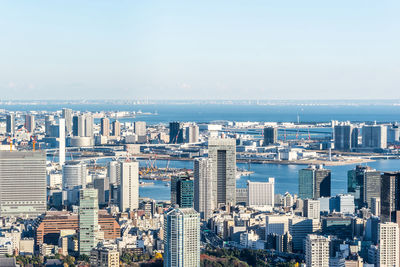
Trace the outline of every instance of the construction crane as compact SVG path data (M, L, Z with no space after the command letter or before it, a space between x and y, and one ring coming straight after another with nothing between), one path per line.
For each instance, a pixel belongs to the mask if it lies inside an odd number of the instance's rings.
M36 137L37 136L31 136L32 144L32 150L35 151L35 147L37 142Z
M10 144L10 152L12 152L12 145L13 145L11 137L9 135L8 139Z

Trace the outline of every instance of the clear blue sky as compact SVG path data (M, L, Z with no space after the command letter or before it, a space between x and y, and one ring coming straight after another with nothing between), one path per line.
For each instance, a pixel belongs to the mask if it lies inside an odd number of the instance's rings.
M286 0L240 1L172 1L168 0L152 1L5 1L0 2L0 99L199 99L347 99L400 98L400 1L353 0L315 1Z

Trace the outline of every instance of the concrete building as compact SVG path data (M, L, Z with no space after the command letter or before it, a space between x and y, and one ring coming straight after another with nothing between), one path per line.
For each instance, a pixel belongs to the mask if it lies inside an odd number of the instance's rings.
M263 131L264 139L264 146L272 145L273 144L277 143L278 137L278 129L275 127L265 127Z
M315 219L319 220L320 218L320 202L319 200L305 199L303 203L304 203L303 210L304 217L308 218L309 219Z
M248 180L247 183L247 193L248 191L247 200L247 205L251 207L265 208L271 210L274 208L275 189L275 180L274 178L270 178L269 177L268 182L252 182Z
M60 166L64 165L65 161L65 147L66 143L65 134L66 131L65 126L65 119L61 118L59 120L59 162Z
M135 161L131 161L127 162L121 162L121 172L120 195L120 211L124 212L127 211L132 211L138 209L139 205L139 162Z
M10 135L13 135L15 132L16 125L15 124L15 114L11 113L6 115L6 133Z
M144 121L137 121L135 122L134 123L134 133L138 136L146 136L147 133L146 128L146 122Z
M86 164L84 163L78 162L74 162L70 161L63 165L63 188L67 189L68 188L73 188L78 186L86 187L87 179L87 171Z
M98 200L97 198L98 194L96 189L89 188L80 190L79 213L79 254L83 254L90 255L90 251L97 245L99 236L98 210Z
M356 207L360 208L364 206L371 207L371 200L374 196L375 198L380 197L381 191L381 173L370 167L358 165L355 169L348 171L348 192L353 195L354 194Z
M66 133L67 135L71 133L72 131L72 109L64 108L62 110L62 118L66 119L65 120L65 125Z
M331 197L331 170L325 169L321 166L315 166L313 165L307 168L299 170L299 197L303 199L309 198L313 199L314 198L316 199L322 197Z
M6 217L10 216L34 218L46 212L46 155L45 151L28 152L16 151L0 151L0 217Z
M164 267L196 267L200 266L200 220L199 215L193 208L173 208L166 212L164 222Z
M266 218L266 227L265 231L266 237L265 239L267 239L268 235L272 234L279 235L284 235L284 234L289 232L289 220L293 218L293 216L281 215L267 215Z
M383 125L375 125L367 126L367 125L362 127L362 140L363 146L364 148L375 149L383 149L387 148L387 127Z
M88 137L92 138L93 136L93 130L94 120L92 114L88 113L84 114L76 115L73 118L73 135L76 137Z
M118 161L111 161L107 163L107 175L108 179L110 182L110 184L115 184L119 185L121 182L121 163Z
M329 267L330 245L330 238L325 237L312 234L307 236L305 243L305 258L307 267Z
M209 157L212 161L212 166L213 186L212 184L214 205L216 208L220 205L231 205L236 203L236 144L235 139L223 139L211 138L208 142L208 151Z
M101 118L100 125L100 134L103 136L108 136L106 137L110 136L110 122L109 118Z
M385 267L400 266L399 255L399 227L397 223L380 223L379 226L378 237L379 237L378 260L378 266Z
M98 248L96 248L91 251L90 256L90 262L91 266L104 267L120 267L119 263L120 259L119 258L119 254L118 250L109 249L105 248L96 249Z
M350 124L346 125L336 125L334 128L334 146L335 150L346 151L351 151L351 149L358 147L358 128L355 128Z
M381 216L381 198L373 197L375 198L371 198L371 213L375 216ZM386 218L381 218L383 222L387 222L391 221L390 217L392 216L388 215L384 217ZM391 214L393 212L387 212L387 214ZM389 208L387 211L388 211L391 209ZM395 211L394 214L395 216Z
M207 158L194 159L194 209L200 213L200 218L203 220L208 220L211 216L215 208L214 204L213 195L213 190L212 188L213 184L212 167L212 163L211 159Z
M116 120L112 122L112 132L113 136L120 136L121 134L121 125L119 121Z
M35 119L34 115L30 114L26 114L28 115L25 115L25 125L24 125L26 129L29 133L31 133L35 130L36 126Z
M315 233L316 231L320 229L320 224L319 220L308 219L303 217L294 217L289 219L289 231L292 237L293 246L293 250L296 251L304 251L304 241L307 235Z
M186 143L197 143L199 140L199 127L195 124L193 124L186 127Z

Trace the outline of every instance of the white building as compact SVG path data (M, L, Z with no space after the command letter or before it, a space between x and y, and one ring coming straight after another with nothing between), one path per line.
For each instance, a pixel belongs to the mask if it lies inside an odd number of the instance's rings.
M16 216L27 217L36 217L46 212L46 155L45 151L28 152L14 151L0 151L0 217Z
M121 212L134 210L138 209L139 205L139 162L135 161L130 161L128 162L121 162L121 173L120 196L120 208Z
M200 266L200 219L199 214L193 208L172 208L165 214L164 225L164 267L196 267Z
M378 251L378 266L385 267L400 266L399 255L399 228L397 223L380 223L378 230L378 237L379 241L378 242L379 246Z
M82 188L85 188L87 183L87 173L86 164L78 162L69 162L64 165L63 166L63 188L72 188L78 186L82 186Z
M369 126L364 126L362 129L362 141L363 147L368 148L378 148L385 149L387 146L387 127L383 125L371 125Z
M194 207L196 211L200 213L200 218L204 220L208 220L211 216L215 208L214 204L213 196L212 191L213 193L212 186L213 186L212 165L211 159L207 158L202 158L194 160Z
M274 206L274 199L275 195L274 190L274 178L270 178L269 177L268 182L255 182L247 181L247 189L248 187L247 194L247 205L251 207L260 208L265 209L272 210Z
M320 201L318 200L307 199L303 202L304 204L303 209L304 217L308 218L309 219L315 219L319 220L320 218Z
M305 243L305 258L307 267L329 267L329 253L330 239L326 237L311 234L307 236Z
M65 119L60 118L59 121L59 163L61 166L64 165L65 161L65 141L66 143L65 134Z

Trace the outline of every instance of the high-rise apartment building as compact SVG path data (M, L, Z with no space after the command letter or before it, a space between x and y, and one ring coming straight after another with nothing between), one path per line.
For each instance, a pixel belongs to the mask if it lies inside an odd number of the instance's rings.
M182 124L178 122L170 122L169 127L169 143L172 144L183 143L184 141L184 132L182 126Z
M65 120L66 132L67 135L71 133L72 131L72 119L73 115L72 113L72 109L64 108L62 110L62 118L66 119Z
M92 114L88 113L84 114L76 115L73 118L73 134L74 136L85 137L92 137L93 135L93 130L94 120Z
M52 115L46 115L45 118L45 134L48 136L50 136L51 128L52 124L53 126L55 122L54 121L54 116Z
M209 157L212 161L212 166L213 186L212 184L214 205L216 208L220 205L234 205L236 202L236 143L235 139L223 139L211 138L208 142L208 153Z
M134 123L134 133L138 136L145 136L147 134L146 129L146 122L144 121L137 121L135 122Z
M166 212L164 219L164 267L200 267L200 220L199 215L193 208L172 208Z
M274 178L270 178L269 177L268 182L252 182L248 180L247 183L247 205L251 207L257 207L271 209L271 211L274 207L275 191L274 192L275 184L275 180Z
M379 245L378 250L378 256L377 263L378 261L378 266L383 267L389 267L400 266L399 255L399 227L397 223L387 222L389 223L380 223L378 230Z
M121 132L121 127L120 122L116 120L117 121L113 121L112 124L112 132L113 136L120 136Z
M15 132L16 125L15 124L15 114L11 113L6 116L6 130L7 134L13 135Z
M132 211L138 209L139 205L139 162L135 161L121 162L121 172L120 195L120 211L123 212L128 211Z
M86 164L84 163L78 162L74 162L70 161L72 162L67 162L63 167L63 187L64 189L77 187L86 187L87 179L87 171Z
M90 255L90 251L97 245L99 236L98 211L98 194L96 189L90 188L80 189L79 208L79 254L83 254Z
M9 216L34 218L46 212L46 155L45 151L28 152L16 151L0 151L0 217L7 217Z
M381 196L380 200L381 206L380 213L381 211L381 222L396 222L396 211L400 209L400 172L384 172L381 178Z
M26 114L28 115L25 115L25 125L24 125L26 129L29 133L32 133L35 129L36 128L35 119L34 115L30 114Z
M354 128L351 124L345 125L346 124L342 125L336 125L334 128L334 146L335 150L345 151L349 151L353 148L359 147L358 146L358 128Z
M65 161L65 148L66 142L65 135L66 131L65 128L65 119L61 118L59 120L59 163L61 166L64 165Z
M119 185L121 180L121 165L119 161L109 161L107 165L107 176L109 179L110 184L115 184Z
M275 127L265 127L263 131L264 139L264 146L272 145L273 144L277 143L278 137L278 129Z
M303 199L311 198L330 197L331 195L331 170L325 169L321 166L311 166L304 169L299 170L299 197Z
M383 125L373 125L367 126L367 125L362 127L362 143L364 148L377 149L385 149L387 146L387 127Z
M189 143L197 143L199 140L199 129L198 125L194 124L187 126L186 129L186 142Z
M100 122L100 134L103 136L109 136L110 134L110 122L109 118L102 118Z
M212 163L211 159L207 158L194 159L194 207L196 211L200 213L201 220L208 220L211 216L215 208L214 204L213 195L213 190L212 188L213 184L212 167Z
M330 250L330 239L331 238L317 235L311 234L307 236L305 243L305 251L306 267L326 267L330 266L329 262Z

